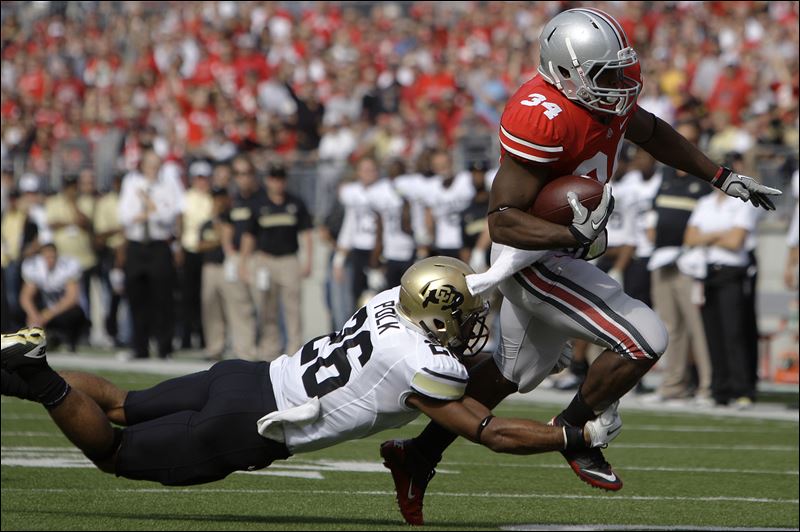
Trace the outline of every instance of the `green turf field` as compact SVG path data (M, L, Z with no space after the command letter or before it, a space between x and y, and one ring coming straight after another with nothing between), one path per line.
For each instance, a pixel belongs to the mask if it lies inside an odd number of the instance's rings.
M495 454L482 447L459 440L449 451L429 489L424 510L429 530L496 529L503 527L572 524L798 528L798 424L793 422L622 411L625 429L605 455L626 483L620 493L609 494L580 483L558 453L526 457ZM234 474L224 481L193 488L165 488L157 484L118 479L94 470L55 428L40 405L3 397L2 402L2 530L240 530L373 530L405 527L395 506L391 476L381 466L377 448L384 439L416 435L423 425L422 419L407 427L281 462L254 474ZM548 419L556 408L514 403L496 410L500 415ZM126 373L104 373L121 387L146 387L164 377Z

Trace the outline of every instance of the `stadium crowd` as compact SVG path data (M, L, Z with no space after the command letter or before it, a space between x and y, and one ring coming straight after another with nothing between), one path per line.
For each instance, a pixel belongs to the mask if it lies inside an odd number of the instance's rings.
M156 338L160 357L169 357L174 347L203 346L209 359L224 357L227 336L236 357L269 359L300 346L299 286L311 272L312 230L319 230L331 247L327 294L333 329L343 324L366 291L397 283L406 264L431 253L459 256L478 269L485 267L489 242L482 216L499 150L496 133L505 101L538 67L538 38L543 23L571 2L219 2L3 2L0 154L2 165L3 331L28 323L65 329L63 339L73 350L92 317L104 320L90 341L132 346L135 357L148 357L148 336ZM618 16L640 57L646 87L638 103L674 125L689 128L708 154L787 192L798 162L798 2L602 2L593 4ZM612 246L626 249L613 264L629 292L648 302L655 273L678 259L654 264L655 249L685 244L658 240L659 196L676 194L664 189L669 171L625 147L618 171L620 231ZM720 402L754 397L756 347L741 356L741 390L715 393L708 361L698 360L698 396ZM691 393L684 355L658 399L681 398ZM752 264L758 218L745 214L746 241L731 267L748 269ZM718 369L720 345L708 338L709 354L692 348L694 358L709 358ZM92 282L102 287L101 312L90 308ZM783 217L796 200L796 185L778 212ZM693 202L673 224L686 229ZM714 321L706 310L680 319ZM745 272L736 289L756 279ZM756 335L754 314L743 319ZM693 190L679 193L696 201L701 195ZM681 274L696 273L689 259ZM704 345L695 338L679 345Z

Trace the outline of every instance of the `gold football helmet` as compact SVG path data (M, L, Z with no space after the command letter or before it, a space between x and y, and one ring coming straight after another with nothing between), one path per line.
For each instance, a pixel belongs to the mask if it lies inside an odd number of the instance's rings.
M488 329L484 322L490 305L482 297L472 295L467 288L465 276L475 273L468 265L458 259L442 256L433 256L417 262L406 271L401 280L399 300L397 304L398 314L408 323L431 340L460 354L475 354L482 349L488 338Z

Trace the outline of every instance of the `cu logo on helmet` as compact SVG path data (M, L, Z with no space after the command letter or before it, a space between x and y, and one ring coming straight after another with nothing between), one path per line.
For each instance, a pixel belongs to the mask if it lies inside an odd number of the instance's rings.
M461 306L464 301L464 297L453 285L443 285L442 287L429 289L427 293L426 298L423 302L423 308L427 308L429 303L438 304L442 304L442 310L454 310Z

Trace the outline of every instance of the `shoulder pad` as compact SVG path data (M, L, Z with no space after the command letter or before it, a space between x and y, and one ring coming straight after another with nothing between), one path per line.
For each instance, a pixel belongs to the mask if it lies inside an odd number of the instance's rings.
M502 147L511 155L528 162L541 163L553 163L560 160L570 136L570 116L564 106L570 104L564 102L564 98L557 92L545 85L525 84L509 100L501 117L500 140Z
M468 374L466 369L455 357L444 355L433 355L425 361L425 365L417 370L412 379L411 384L412 389L422 395L436 399L445 400L456 400L461 398L464 394L468 380Z

